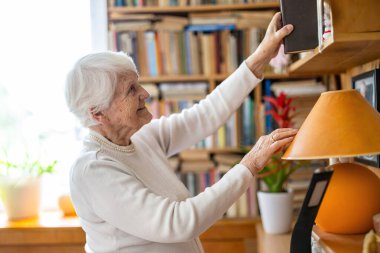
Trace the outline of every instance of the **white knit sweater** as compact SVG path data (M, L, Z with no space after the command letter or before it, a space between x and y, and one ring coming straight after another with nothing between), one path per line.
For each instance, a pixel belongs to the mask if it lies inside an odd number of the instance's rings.
M260 80L255 77L244 62L233 74L197 105L180 113L154 120L135 133L131 139L136 151L129 153L118 150L124 148L114 144L95 132L91 132L84 140L84 148L72 167L70 177L70 186L72 199L83 228L86 233L86 252L153 252L172 253L203 252L198 236L219 219L226 211L247 189L253 177L249 170L244 165L236 165L218 182L195 197L190 197L189 192L171 169L167 158L185 149L211 134L229 118Z

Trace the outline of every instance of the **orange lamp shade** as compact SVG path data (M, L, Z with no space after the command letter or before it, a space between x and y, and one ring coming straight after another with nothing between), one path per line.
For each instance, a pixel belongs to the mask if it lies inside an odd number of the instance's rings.
M282 158L292 160L325 159L339 157L352 157L358 155L380 154L380 115L362 96L357 90L341 90L339 91L331 91L322 93L320 97L305 120L294 139L285 153Z
M380 212L380 179L370 170L360 165L352 163L341 163L332 165L334 171L319 210L316 220L316 224L323 230L331 233L348 234L367 233L373 226L372 216Z

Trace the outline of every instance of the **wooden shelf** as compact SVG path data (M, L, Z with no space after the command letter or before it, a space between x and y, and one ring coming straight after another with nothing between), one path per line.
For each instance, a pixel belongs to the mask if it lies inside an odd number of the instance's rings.
M230 74L217 74L215 75L207 75L209 76L201 75L178 75L156 76L140 76L138 80L142 83L147 83L151 82L155 83L164 82L184 82L205 81L209 82L212 81L216 81L220 82L226 79ZM293 78L312 77L308 74L298 73L276 73L268 72L264 74L264 79L282 79ZM321 75L316 73L314 76L319 76Z
M260 223L260 218L224 218L217 222L200 236L200 240L221 239L227 239L225 238L233 239L249 237L256 237L255 224Z
M305 57L291 65L289 71L291 75L301 73L305 74L320 73L318 74L341 73L356 66L362 65L369 62L380 58L380 22L379 15L378 0L340 0L338 1L330 1L332 33L328 40L324 42L321 48L317 48Z
M116 13L127 13L131 14L146 13L171 13L206 12L220 11L233 10L245 10L264 9L268 9L279 8L279 2L257 2L259 3L235 4L225 4L207 5L185 6L171 6L161 7L157 6L137 7L113 7L109 8L109 12Z
M238 147L227 147L223 148L209 148L204 150L206 150L210 153L242 153L242 149Z
M317 48L305 57L292 64L289 69L290 75L304 74L341 73L352 67L380 58L380 32L368 32L364 33L342 33L329 38L329 40L324 43L321 49Z
M208 81L212 79L211 77L203 75L169 75L165 76L143 76L139 77L139 79L140 83L157 82L182 82L201 81Z
M318 226L314 226L312 235L319 245L325 252L330 253L336 253L340 252L351 253L361 253L362 251L365 234L356 234L352 235L336 234L328 233L321 230Z

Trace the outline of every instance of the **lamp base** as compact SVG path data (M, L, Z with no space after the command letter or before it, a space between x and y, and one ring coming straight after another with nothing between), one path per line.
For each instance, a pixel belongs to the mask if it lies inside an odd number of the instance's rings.
M380 212L380 178L367 168L359 164L353 163L340 163L330 166L335 170L316 218L316 224L325 232L341 234L356 234L368 232L372 227L372 218L375 214Z

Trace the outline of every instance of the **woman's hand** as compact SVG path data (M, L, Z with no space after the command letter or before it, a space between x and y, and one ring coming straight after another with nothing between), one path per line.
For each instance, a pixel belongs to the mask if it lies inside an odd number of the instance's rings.
M298 130L290 128L280 128L273 131L270 135L261 136L254 146L243 158L240 163L248 168L251 172L254 175L261 171L267 163L273 154L281 149L292 141Z
M261 78L265 67L270 61L274 57L276 56L278 52L283 39L285 37L291 33L293 29L293 26L289 24L281 28L282 24L281 19L281 12L277 12L273 17L268 27L264 38L255 52L246 59L246 62L248 66L255 75L256 77Z

